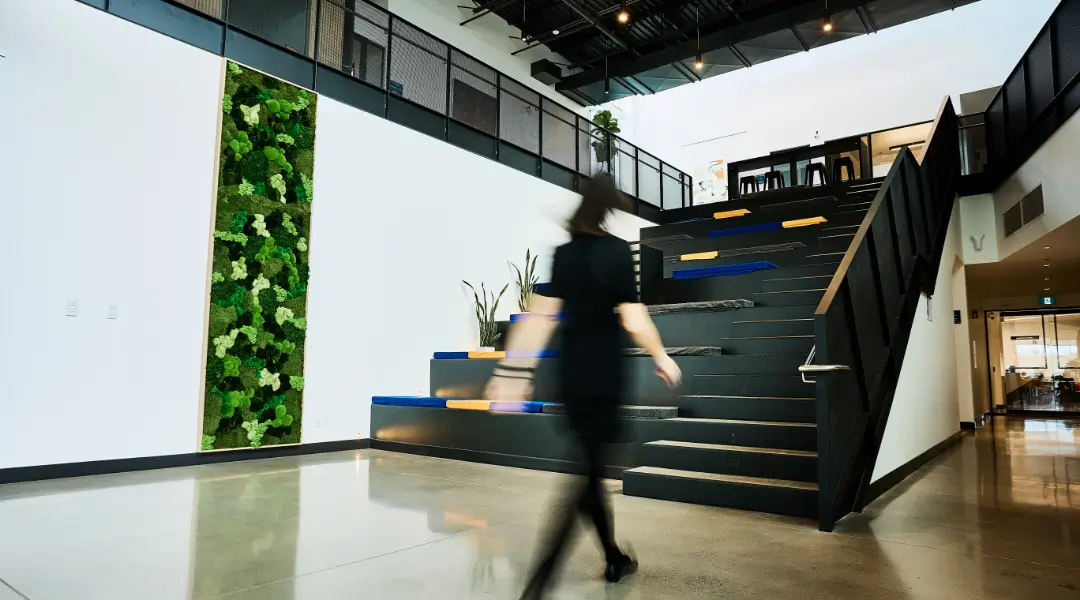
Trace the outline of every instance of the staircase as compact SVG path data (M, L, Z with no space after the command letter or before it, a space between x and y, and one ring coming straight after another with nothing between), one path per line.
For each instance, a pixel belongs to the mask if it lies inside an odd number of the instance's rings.
M745 308L655 315L654 319L666 346L721 346L724 355L714 360L709 371L688 374L685 393L677 398L678 416L656 422L643 446L638 467L624 471L624 494L808 517L818 516L817 433L814 384L805 383L797 373L814 345L814 313L881 184L881 179L823 187L783 190L744 201L683 209L675 220L687 221L643 230L640 253L642 294L648 304L681 305L704 301L733 300ZM681 270L757 263L766 262L776 266L743 274L675 280ZM824 222L786 229L775 225L824 217ZM717 219L712 214L747 209L749 213ZM682 260L686 255L700 255L700 260Z
M666 345L719 345L722 355L684 374L684 386L673 403L679 415L647 426L638 466L623 472L623 493L630 495L815 518L823 531L831 531L838 519L867 505L870 481L883 438L920 296L932 296L960 176L957 119L950 100L945 98L921 157L903 149L885 179L813 188L794 188L762 193L740 201L692 207L664 214L668 224L643 230L638 256L642 300L648 305L665 305L664 313L654 317ZM677 310L714 301L714 311Z

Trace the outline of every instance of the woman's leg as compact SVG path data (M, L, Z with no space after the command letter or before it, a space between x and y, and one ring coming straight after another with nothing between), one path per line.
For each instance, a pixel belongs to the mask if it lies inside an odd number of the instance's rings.
M583 436L581 442L586 468L586 481L578 498L578 506L591 520L595 528L604 551L607 562L614 562L623 556L614 539L612 521L612 515L602 480L605 466L602 442L594 436Z

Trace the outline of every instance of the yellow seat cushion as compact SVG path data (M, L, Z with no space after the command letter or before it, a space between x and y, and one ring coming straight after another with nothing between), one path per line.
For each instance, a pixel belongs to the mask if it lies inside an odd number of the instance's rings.
M712 252L707 252L687 254L681 255L680 258L681 261L707 260L713 259L718 257L718 251L710 251Z
M490 410L491 401L486 400L446 400L446 408L452 409L475 410L485 411Z
M782 222L782 228L795 228L815 225L828 222L826 218L820 216Z
M470 351L467 356L471 359L502 359L506 357L505 351L489 351L485 352L475 351Z
M713 213L714 219L722 219L743 216L752 212L747 209L736 209L738 210L733 210Z

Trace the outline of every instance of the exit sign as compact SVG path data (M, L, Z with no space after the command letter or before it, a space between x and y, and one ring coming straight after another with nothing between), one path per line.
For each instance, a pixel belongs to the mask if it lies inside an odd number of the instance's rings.
M1041 297L1040 302L1041 305L1052 305L1056 304L1056 299L1050 295L1045 297Z

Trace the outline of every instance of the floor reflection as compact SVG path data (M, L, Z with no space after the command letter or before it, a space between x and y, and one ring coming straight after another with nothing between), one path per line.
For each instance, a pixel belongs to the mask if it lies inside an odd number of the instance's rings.
M362 451L0 487L0 578L31 600L174 600L331 600L366 597L384 600L460 600L516 597L566 476L375 451ZM933 599L1077 600L1080 596L1080 420L995 418L992 424L971 435L858 514L842 519L835 534L823 534L805 520L621 496L613 481L616 538L632 547L642 563L638 574L615 586L601 581L602 558L593 538L580 534L552 598L644 600L785 599Z

